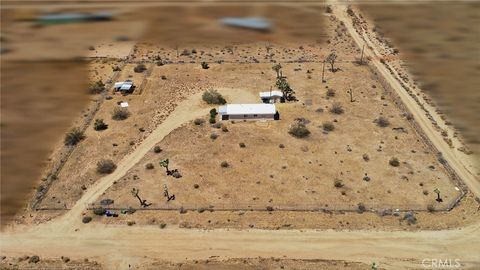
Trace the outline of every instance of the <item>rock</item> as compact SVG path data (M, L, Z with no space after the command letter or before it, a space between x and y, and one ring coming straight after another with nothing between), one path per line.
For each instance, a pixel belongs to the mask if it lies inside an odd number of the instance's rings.
M38 263L40 260L39 256L33 255L35 256L30 257L28 261L30 263Z

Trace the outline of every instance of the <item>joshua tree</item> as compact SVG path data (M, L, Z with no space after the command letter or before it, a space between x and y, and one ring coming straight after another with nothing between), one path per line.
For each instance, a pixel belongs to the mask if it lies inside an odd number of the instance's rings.
M329 54L326 59L327 62L330 63L331 67L331 70L332 72L336 71L334 69L334 64L336 60L337 56L335 53L336 52L333 52Z
M441 200L440 191L438 188L435 188L434 191L437 195L437 197L436 201L438 202L442 202L443 200L442 198Z
M164 188L164 195L167 199L167 202L171 200L175 200L175 195L171 195L171 197L169 194L167 185L165 183Z
M167 158L168 159L164 159L160 161L160 165L161 167L165 167L166 168L166 172L168 176L169 174L170 176L171 172L168 167L169 165L169 159Z
M276 84L277 88L281 90L283 94L284 99L288 101L292 101L296 100L296 97L294 96L295 92L294 91L290 86L284 77L280 77L279 79L278 77Z
M133 188L131 192L132 196L136 197L139 201L141 206L143 207L147 207L151 205L151 203L149 204L146 203L146 200L142 200L140 196L139 195L139 189L137 188Z
M280 78L280 73L279 73L282 68L281 64L276 64L272 66L272 69L276 72L277 76L277 79Z

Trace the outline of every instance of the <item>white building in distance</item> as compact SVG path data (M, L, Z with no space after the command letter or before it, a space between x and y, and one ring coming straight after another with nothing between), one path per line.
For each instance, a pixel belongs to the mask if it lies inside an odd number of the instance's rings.
M229 104L219 107L218 112L220 116L221 120L275 120L279 120L280 116L276 109L275 104Z

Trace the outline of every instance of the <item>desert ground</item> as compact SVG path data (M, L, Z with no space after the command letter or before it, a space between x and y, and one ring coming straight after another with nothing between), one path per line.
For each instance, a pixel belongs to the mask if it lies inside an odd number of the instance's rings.
M61 137L43 166L44 172L33 193L30 206L22 210L0 235L2 254L1 267L8 269L53 267L91 269L249 269L370 269L377 262L380 269L414 269L422 267L422 258L435 253L442 258L458 257L465 269L478 267L478 243L479 193L477 154L471 151L454 125L448 124L447 113L440 112L430 97L405 69L402 53L389 49L388 40L377 37L370 20L360 9L333 2L330 7L220 8L231 16L254 13L272 16L276 22L292 8L292 17L319 18L319 28L298 32L298 26L282 27L274 34L239 32L235 35L211 23L212 17L203 15L210 8L188 9L172 8L192 17L177 29L162 30L152 27L145 30L146 38L116 46L105 40L85 50L89 83L103 82L106 89L90 96L91 102L72 123L71 128L81 128L83 136L74 146L65 147ZM271 67L277 63L282 65L281 72L295 92L297 100L276 104L281 119L277 121L220 121L218 115L214 124L208 121L209 111L219 106L204 103L201 95L210 88L218 91L230 103L260 103L258 93L275 87L276 73ZM194 44L187 35L181 46L172 43L174 32L196 23L201 26L190 29L196 36L212 30L212 36L203 37L213 43ZM131 94L123 95L111 89L113 82L131 80L137 85ZM290 127L300 121L311 133L301 139L289 133ZM109 159L117 166L106 174L98 173L98 161ZM128 118L115 120L114 113L122 102L128 102ZM168 158L170 169L178 169L182 177L170 177L159 163ZM333 51L337 56L333 69L322 61ZM94 130L94 119L101 119L109 126L104 130ZM144 208L132 193L133 188L150 204ZM230 43L218 45L214 41L223 34ZM168 202L164 195L164 186L175 199ZM104 210L114 211L119 217L105 216ZM442 201L437 201L435 190L440 190ZM158 42L159 35L167 37L164 44ZM142 64L147 68L142 72L134 71ZM171 11L162 20L173 20ZM331 110L339 104L343 112ZM202 68L201 62L208 63L209 69ZM40 249L48 241L51 248ZM282 43L277 35L288 37ZM245 43L244 38L258 41Z

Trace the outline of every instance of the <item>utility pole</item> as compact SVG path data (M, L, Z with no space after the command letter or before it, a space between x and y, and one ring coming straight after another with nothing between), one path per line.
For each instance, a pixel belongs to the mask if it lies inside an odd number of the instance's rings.
M324 80L325 64L325 59L323 62L322 77L322 83L323 83L327 82Z

